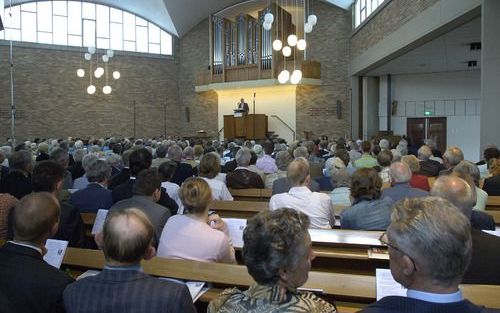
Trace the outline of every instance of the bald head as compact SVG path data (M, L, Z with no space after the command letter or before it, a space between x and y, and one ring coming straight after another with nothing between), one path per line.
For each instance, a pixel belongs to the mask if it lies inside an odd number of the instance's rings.
M472 191L471 186L464 180L458 177L454 176L440 176L435 182L431 190L430 195L440 197L449 201L457 207L466 217L470 218L472 213L472 209L474 205L475 201L474 194Z
M457 165L462 161L464 160L464 156L462 150L456 146L452 146L447 149L443 156L443 161L445 165L447 168L451 168Z
M287 173L287 177L291 185L294 187L307 185L309 182L309 178L310 172L309 163L304 157L300 157L292 161L288 167Z
M410 181L412 174L412 173L410 169L407 164L400 162L393 162L390 167L390 171L392 179L393 182L398 183L405 183Z
M103 228L103 249L107 262L112 261L122 263L131 264L140 262L145 255L152 244L153 234L153 227L147 216L141 210L130 208L132 209L118 210L112 211L109 213Z
M58 200L54 196L47 192L40 192L27 195L20 200L13 211L13 220L14 240L17 241L45 245L45 241L56 232L59 219L60 207Z

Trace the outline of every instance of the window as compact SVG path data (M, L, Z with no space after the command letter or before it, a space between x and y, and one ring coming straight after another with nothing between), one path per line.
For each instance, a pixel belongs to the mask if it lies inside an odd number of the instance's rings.
M355 22L354 27L356 28L384 2L384 0L356 0L354 7L354 18Z
M5 31L0 31L0 39L39 43L83 47L94 46L100 49L108 49L166 55L172 55L172 36L156 25L142 18L128 12L103 5L93 3L76 1L34 1L7 8L0 8L0 13L4 22Z

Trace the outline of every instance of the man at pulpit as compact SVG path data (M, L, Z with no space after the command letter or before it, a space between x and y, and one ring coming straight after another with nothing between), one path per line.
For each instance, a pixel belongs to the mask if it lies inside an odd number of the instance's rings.
M248 103L245 102L244 98L241 98L237 105L238 105L237 109L239 110L243 110L243 114L246 115L249 113L249 108Z

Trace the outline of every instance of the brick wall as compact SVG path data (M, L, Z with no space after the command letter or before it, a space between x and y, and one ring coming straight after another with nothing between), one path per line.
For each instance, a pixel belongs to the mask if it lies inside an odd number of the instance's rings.
M415 17L420 13L439 1L440 0L385 0L389 1L385 7L372 18L358 31L351 37L351 57L354 58L360 55L369 48L377 43Z
M207 69L209 62L209 47L208 18L201 22L188 33L182 37L180 41L179 56L180 60L179 81L179 89L181 124L180 134L184 136L194 136L198 130L206 130L210 136L216 137L218 122L218 97L216 92L212 91L195 94L195 85L197 73ZM190 112L186 115L186 108ZM186 116L189 115L189 122Z
M178 65L175 58L165 59L115 55L109 67L120 71L122 77L116 82L110 76L110 84L114 91L109 95L102 94L103 78L94 83L99 90L93 95L87 95L86 90L89 83L88 69L84 78L77 78L76 71L83 59L83 53L66 51L19 47L14 47L15 69L15 100L17 105L18 115L16 126L16 136L18 140L40 137L89 136L134 136L133 124L134 116L133 103L136 102L136 136L152 136L164 133L165 125L168 133L176 134L180 126L178 104ZM0 46L0 136L0 140L10 136L10 79L7 46ZM167 113L165 122L163 118L165 107Z
M308 34L307 39L308 44L307 59L321 62L322 86L298 86L297 91L297 138L304 138L304 131L311 131L314 137L326 135L332 138L344 137L346 133L350 133L350 92L347 73L349 58L349 46L351 23L351 13L334 6L315 0L313 4L314 11L318 18L318 22L312 33ZM342 114L341 119L337 119L336 112L336 103L339 99L342 103Z

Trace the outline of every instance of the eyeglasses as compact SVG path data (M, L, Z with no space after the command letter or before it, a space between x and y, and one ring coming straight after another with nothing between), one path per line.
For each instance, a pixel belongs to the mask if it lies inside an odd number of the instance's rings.
M408 254L397 247L393 245L388 242L387 232L383 232L379 238L379 240L382 244L395 250L404 255L405 255L412 261L415 271L417 271L417 268L415 263L412 257L408 255Z

